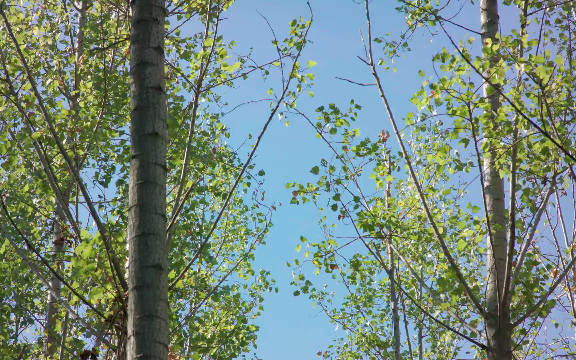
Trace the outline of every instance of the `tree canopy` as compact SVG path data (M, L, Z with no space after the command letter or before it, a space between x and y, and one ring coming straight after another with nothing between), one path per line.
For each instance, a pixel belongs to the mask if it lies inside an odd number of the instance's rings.
M20 359L136 359L139 333L158 342L162 359L257 359L258 317L263 314L266 292L279 292L274 273L254 266L257 250L276 237L271 220L281 204L267 200L266 170L257 165L258 150L277 118L287 126L302 122L317 139L308 157L317 162L306 179L283 173L286 192L272 195L294 209L315 205L323 238L305 238L295 223L292 236L301 238L286 271L293 273L292 291L281 296L304 296L345 334L311 356L328 359L533 359L575 356L576 312L576 208L574 66L576 11L574 2L517 0L359 2L356 8L365 18L360 24L358 70L368 82L348 77L346 69L331 75L340 80L342 91L315 85L314 65L306 52L326 39L314 35L314 17L331 11L325 4L308 3L308 12L286 24L277 24L256 13L269 29L269 48L237 51L237 42L251 47L250 39L229 39L220 31L234 0L49 2L0 2L0 219L0 323L0 357ZM396 85L385 80L402 61L419 58L423 67L409 70L420 77L405 105L390 100ZM270 106L251 115L261 125L255 134L240 140L229 124L238 108L262 103ZM242 93L246 81L255 81L269 96L231 104L231 94ZM376 119L363 116L364 100L355 89L372 90L382 107ZM396 12L405 19L402 27L387 25L376 6ZM317 102L319 90L327 100L344 90L350 101ZM431 56L419 45L418 38L430 39ZM377 133L365 132L366 122L384 129ZM158 300L151 313L144 309L153 298ZM167 323L167 334L155 327ZM259 52L273 55L262 62Z

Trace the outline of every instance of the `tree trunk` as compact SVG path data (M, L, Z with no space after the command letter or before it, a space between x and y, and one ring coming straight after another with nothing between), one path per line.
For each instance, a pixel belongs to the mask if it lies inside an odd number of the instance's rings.
M168 260L166 236L166 198L167 106L164 65L164 27L166 12L164 0L132 0L133 14L130 38L131 118L131 154L130 167L128 241L129 249L129 287L127 343L127 359L148 360L146 359L165 360L168 355Z
M420 311L418 326L418 356L419 360L423 360L424 358L423 334L423 328L424 314ZM420 283L418 294L418 299L419 303L422 303L423 295L423 289L421 284ZM420 277L423 278L423 269L421 269L420 272Z
M55 274L51 273L49 285L52 290L48 292L46 316L44 324L44 356L51 359L56 353L58 343L55 334L55 329L58 316L58 310L59 308L58 301L61 291L61 282ZM53 230L52 251L51 262L57 272L61 273L63 265L61 255L64 249L64 243L65 243L62 225L65 217L63 211L57 203L54 217Z
M400 327L399 320L398 297L396 291L394 280L395 276L395 260L392 249L389 246L388 251L388 257L390 272L389 274L390 278L390 299L392 306L392 319L393 325L394 347L394 360L400 360L401 340ZM388 241L391 242L391 237L392 236L388 235Z
M386 235L388 242L388 260L390 272L389 271L390 285L390 299L392 306L392 320L393 326L394 348L394 360L400 360L401 343L401 339L399 319L398 297L396 292L395 283L395 259L392 248L392 237L391 233ZM385 206L388 211L389 209L389 201L391 194L391 185L389 181L387 181L385 190L386 198ZM391 173L391 163L390 154L388 154L387 165L388 170L387 172L389 176ZM407 342L411 341L408 337Z
M55 336L55 325L56 327L58 301L61 290L61 283L54 273L50 275L50 286L53 291L48 293L46 317L44 325L45 334L44 341L44 355L47 359L56 355L57 343ZM70 108L74 110L74 117L75 121L79 121L79 111L80 83L81 79L80 74L80 63L84 53L84 28L86 21L87 0L81 0L78 16L78 28L76 38L76 57L74 83L74 92L75 96L70 103ZM65 242L62 226L65 222L66 217L64 211L56 200L53 233L52 263L57 271L61 272L63 268L63 264L61 260L61 254L64 250ZM68 206L69 191L73 183L73 179L64 192L65 196L64 200ZM76 140L73 143L73 149L76 150ZM78 160L75 165L78 166Z
M500 301L504 288L507 253L506 220L504 190L504 183L499 173L499 169L495 163L500 139L495 139L496 143L486 139L488 146L484 159L484 189L486 204L486 210L491 231L487 238L487 273L488 281L486 293L487 299L487 309L486 320L488 348L488 358L495 360L512 359L511 340L510 303L508 299L504 302ZM493 43L499 42L496 36L498 31L499 23L497 0L480 0L482 40L483 46L487 45L489 40ZM488 90L490 86L486 81L483 88L484 96L490 105L489 122L485 132L498 129L497 113L501 106L498 88L490 95ZM500 60L499 56L489 56L490 68L484 75L489 80L491 76L490 71Z

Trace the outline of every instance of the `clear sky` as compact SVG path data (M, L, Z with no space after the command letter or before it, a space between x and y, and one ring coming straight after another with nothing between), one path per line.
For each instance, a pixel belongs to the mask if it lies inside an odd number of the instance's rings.
M274 121L258 151L255 163L267 173L264 187L267 203L276 202L277 208L266 246L258 249L255 267L270 270L280 289L279 294L266 294L264 315L255 322L260 328L256 353L259 359L271 360L318 359L316 353L327 348L333 340L344 335L341 329L337 331L322 312L312 309L312 302L305 296L293 297L291 269L285 263L301 256L295 250L301 235L313 240L323 236L318 225L318 213L313 205L289 205L291 194L283 185L288 182L313 180L309 170L327 153L324 143L315 137L314 130L302 119L289 117L290 127L284 126L284 121ZM356 125L364 135L376 137L382 129L389 129L389 121L375 88L358 86L335 79L336 76L364 83L373 83L369 70L356 56L364 54L359 31L365 32L366 23L363 2L348 0L313 0L314 23L310 35L312 42L304 52L301 64L313 59L318 65L311 70L315 75L314 97L303 97L298 102L298 108L314 120L316 107L333 103L345 107L353 99L363 107ZM272 35L265 21L258 12L267 18L280 41L287 36L290 21L301 16L310 18L305 0L242 0L237 2L223 15L226 19L219 28L227 41L235 40L238 53L246 53L250 47L254 49L254 58L264 63L276 55L271 45ZM415 36L411 44L413 51L395 62L397 73L382 70L382 80L397 117L402 118L407 112L416 110L409 100L424 80L418 76L418 69L431 70L431 54L448 45L442 36L436 36L431 44L431 35L422 29ZM269 113L269 107L267 102L259 105L243 107L223 119L233 135L230 140L233 147L241 144L248 133L258 134ZM406 27L404 18L394 10L396 1L372 1L373 36L381 36L388 32L397 37ZM261 78L238 84L242 90L227 89L225 101L233 106L244 101L266 98L268 88L280 89L276 77L272 76L264 84ZM467 5L458 18L476 31L479 27L479 13L475 5ZM245 147L239 154L245 158L249 149ZM474 35L459 31L459 35Z

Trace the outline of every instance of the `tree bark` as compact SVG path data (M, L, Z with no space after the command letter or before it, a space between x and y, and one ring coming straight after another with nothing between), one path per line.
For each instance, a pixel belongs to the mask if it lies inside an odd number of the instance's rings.
M394 280L395 276L395 260L392 249L389 246L388 251L388 259L390 271L389 275L390 279L390 299L392 306L392 321L393 325L394 347L394 360L400 360L401 341L400 336L400 324L398 304L398 297L396 291ZM388 242L392 241L389 234Z
M398 304L398 298L395 285L395 259L392 247L392 235L387 233L388 247L388 256L390 285L390 299L392 306L392 320L393 326L394 348L394 360L400 360L401 343L400 324ZM385 190L386 198L385 206L388 211L389 209L389 201L391 194L391 183L387 181ZM389 176L391 173L391 161L390 156L388 153L387 166ZM411 340L407 339L408 343Z
M168 259L166 235L166 202L167 102L165 89L164 52L164 27L166 12L164 0L133 0L132 5L133 13L130 37L131 121L131 154L130 167L128 241L129 247L129 283L127 349L127 360L168 359Z
M58 311L59 307L58 302L61 291L61 281L53 272L50 277L49 285L52 290L48 292L46 315L44 326L45 335L44 338L44 357L51 358L56 354L58 341L55 336L55 328L58 317ZM61 255L64 250L64 243L65 243L62 225L65 218L63 211L57 203L53 222L53 233L51 262L57 272L61 273L63 265Z
M503 360L512 358L511 341L510 300L500 301L504 289L507 252L506 221L504 189L504 183L496 163L499 140L495 139L496 143L491 140L486 140L488 146L484 156L484 190L486 205L486 211L490 228L487 238L487 276L488 280L486 292L487 302L486 324L488 347L488 359ZM490 42L494 43L498 42L497 35L499 24L499 20L497 0L480 0L482 41L484 47ZM490 85L485 81L483 86L484 96L490 105L488 115L490 120L485 132L497 129L499 125L497 121L497 113L501 106L500 96L497 88L491 95L489 91ZM492 77L490 70L495 67L500 59L497 55L489 56L490 68L484 73L484 77L488 79Z
M420 313L418 325L418 358L419 360L423 360L424 358L423 334L423 329L424 313L423 315L421 311ZM419 294L418 299L419 303L422 303L423 295L423 289L421 284L420 283L418 294ZM421 269L420 272L420 277L423 278L423 269Z

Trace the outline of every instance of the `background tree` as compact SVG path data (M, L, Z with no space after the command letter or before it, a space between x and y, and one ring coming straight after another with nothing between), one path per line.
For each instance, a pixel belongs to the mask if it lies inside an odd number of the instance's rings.
M571 74L573 41L569 35L573 30L572 5L554 3L504 2L505 10L499 12L494 1L481 2L481 30L458 22L459 5L423 1L399 2L398 10L404 13L408 27L397 38L373 37L369 3L365 2L367 29L364 33L365 51L361 59L370 71L392 124L390 131L383 130L377 139L360 138L360 131L350 127L361 107L353 101L349 110L342 110L334 104L319 107L316 123L302 113L333 152L333 159L324 159L310 171L320 177L317 183L293 184L293 203L314 201L322 212L326 204L336 213L320 217L327 237L322 241L302 240L308 249L304 254L320 273L321 269L346 286L347 294L339 298L326 286L314 286L298 261L294 284L311 297L332 320L346 329L349 335L321 355L325 357L390 358L399 327L393 325L394 303L389 282L395 283L401 294L405 322L403 355L452 359L473 347L478 358L505 359L525 357L542 357L570 353L569 342L555 342L555 335L541 333L542 326L558 328L568 323L562 309L572 307L570 285L560 290L575 262L566 259L575 237L566 234L564 245L556 240L561 235L560 214L575 211L570 199L562 199L574 185L573 78ZM378 65L393 70L392 63L404 49L410 49L409 40L421 26L432 36L443 36L450 48L441 48L433 58L434 70L411 100L417 111L405 115L403 128L386 96L387 85L381 80ZM498 29L498 17L511 8L519 9L517 28L505 32ZM411 325L425 329L425 347L421 336L412 337ZM541 220L546 209L556 209L556 219ZM472 35L464 39L455 29L482 36L479 44ZM383 44L384 56L378 60L374 50L377 44ZM391 251L397 257L396 270L386 260ZM342 223L352 227L339 233L333 228ZM392 133L400 146L394 147L388 139ZM560 195L556 200L550 196L558 190ZM371 186L363 173L376 182ZM392 196L385 190L390 182Z
M2 116L0 134L2 221L2 282L15 285L3 290L1 318L7 325L2 328L0 350L3 357L40 357L44 354L63 359L96 356L100 359L125 358L127 328L127 242L130 147L128 41L132 9L126 2L63 4L32 2L26 6L2 3L2 29L8 36L1 39ZM274 283L265 269L257 273L251 267L256 246L264 244L273 210L259 191L263 171L255 171L254 155L268 125L280 106L290 106L307 85L298 61L305 44L310 21L292 21L290 36L283 42L274 39L278 57L260 65L252 61L250 55L233 55L233 42L227 43L218 31L221 14L232 2L209 1L169 4L167 10L164 54L167 108L167 221L164 231L169 259L167 270L169 313L168 353L172 357L233 359L250 350L258 330L252 320L262 312L263 292L274 290ZM263 128L245 159L225 142L231 133L220 120L229 110L217 88L231 88L254 73L265 76L275 69L282 75L281 91L271 100L271 110L265 114ZM58 205L65 214L59 228L52 226ZM183 25L196 22L202 27L199 33L186 33ZM79 28L84 30L84 57L80 54ZM75 20L85 12L84 28ZM50 306L55 309L53 317L45 317ZM51 277L62 283L60 294L56 282ZM53 233L62 235L53 243Z

